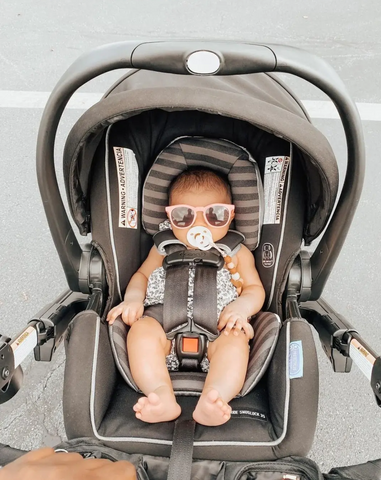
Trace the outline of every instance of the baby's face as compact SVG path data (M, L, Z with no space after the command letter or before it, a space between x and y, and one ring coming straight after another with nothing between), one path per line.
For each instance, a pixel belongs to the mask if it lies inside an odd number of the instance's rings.
M204 207L208 205L221 203L224 204L231 204L231 200L226 192L215 190L206 191L197 189L179 193L173 192L170 204L171 206L183 204L195 207ZM193 248L187 240L188 231L195 226L200 226L208 228L212 235L213 241L217 242L227 234L231 223L234 217L234 212L233 212L229 221L224 227L211 227L205 220L202 212L200 210L197 214L195 222L189 228L177 228L172 223L172 229L176 238L191 248Z

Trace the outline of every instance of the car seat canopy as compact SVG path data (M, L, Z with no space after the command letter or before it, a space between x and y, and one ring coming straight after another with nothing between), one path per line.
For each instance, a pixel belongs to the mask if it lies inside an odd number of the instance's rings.
M257 160L256 152L263 147L264 138L282 139L295 145L301 157L308 184L307 208L304 229L304 240L308 244L321 233L327 223L335 201L338 187L338 170L333 152L325 136L311 124L305 111L298 100L278 80L266 74L243 75L231 77L193 77L177 75L166 75L154 72L132 71L112 87L103 99L87 111L74 126L67 139L64 155L64 175L71 213L81 233L85 235L90 232L90 220L88 204L88 192L94 154L101 143L109 126L127 121L123 139L132 145L143 179L158 154L174 140L183 136L200 136L225 139L243 147Z

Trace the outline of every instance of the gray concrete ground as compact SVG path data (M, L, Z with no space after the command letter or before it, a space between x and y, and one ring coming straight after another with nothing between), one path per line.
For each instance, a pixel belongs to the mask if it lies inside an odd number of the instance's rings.
M312 51L330 62L338 72L355 101L381 103L378 75L381 71L381 7L377 0L348 2L344 0L315 2L303 0L260 2L256 0L226 1L191 1L141 0L137 2L122 0L92 2L21 0L1 4L0 9L0 90L29 91L50 91L68 66L82 53L101 44L136 38L203 38L236 39L292 45ZM47 227L37 187L34 152L41 109L0 109L0 268L0 332L12 336L22 329L28 319L65 289L65 279ZM358 327L363 335L375 349L381 352L380 315L379 310L381 257L379 242L381 232L380 169L379 165L381 126L380 122L364 122L368 162L364 192L348 239L327 285L324 296L336 309ZM311 455L326 471L334 465L349 464L381 457L380 440L381 413L376 405L367 382L355 367L350 375L333 374L326 358L320 353L320 404L317 433ZM21 448L31 448L43 444L54 445L64 434L61 406L64 356L61 350L51 364L35 364L29 356L24 365L25 386L13 400L0 406L0 441ZM335 149L342 172L345 158L342 129L337 120L320 120L315 123L327 136ZM70 127L81 112L71 111L64 116L57 147L59 153ZM325 99L322 94L298 81L290 80L302 99ZM109 86L115 73L85 86L84 91L102 92Z

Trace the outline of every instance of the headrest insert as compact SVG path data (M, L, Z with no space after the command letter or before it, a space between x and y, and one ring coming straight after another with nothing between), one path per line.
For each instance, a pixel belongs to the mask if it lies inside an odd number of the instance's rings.
M259 242L263 214L262 195L262 183L257 163L245 149L231 142L220 139L212 139L200 137L182 137L172 142L158 155L147 176L143 189L143 202L142 223L145 230L152 235L158 232L160 223L167 219L164 208L169 204L168 195L168 189L173 179L188 168L197 166L209 168L226 175L231 187L232 199L235 206L235 228L245 236L244 244L251 250L255 249Z

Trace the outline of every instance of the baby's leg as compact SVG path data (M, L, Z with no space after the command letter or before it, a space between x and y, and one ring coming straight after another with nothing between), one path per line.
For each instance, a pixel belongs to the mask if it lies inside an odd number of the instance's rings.
M135 382L140 389L146 396L139 399L133 408L136 413L136 417L141 420L150 423L154 423L172 420L178 417L181 412L181 408L177 403L173 390L171 381L166 364L166 356L170 350L171 342L167 339L163 329L157 320L150 317L144 317L133 323L127 337L127 344L128 356L131 372Z
M249 357L248 338L241 330L240 335L236 336L231 333L227 336L222 334L213 342L210 343L208 349L208 357L210 361L210 367L201 396L192 417L199 423L208 426L213 426L220 425L227 422L230 418L231 408L227 403L239 393L245 380Z

